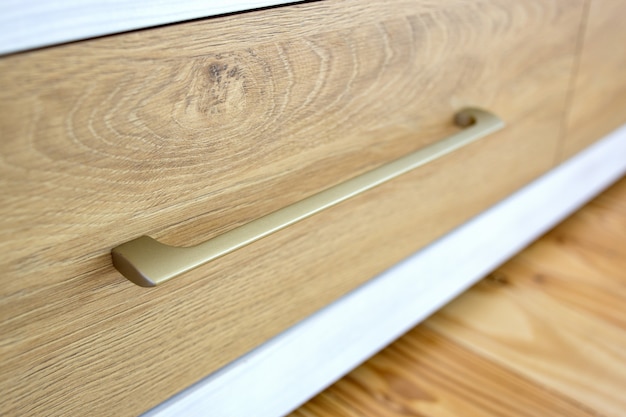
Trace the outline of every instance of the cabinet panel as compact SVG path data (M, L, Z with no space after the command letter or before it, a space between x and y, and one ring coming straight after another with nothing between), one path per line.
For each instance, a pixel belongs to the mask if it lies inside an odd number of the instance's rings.
M353 1L314 2L124 34L0 58L0 184L2 192L0 211L1 325L2 415L135 415L148 409L326 305L422 247L551 168L555 160L583 2L564 0L399 1L391 8L386 1ZM454 133L452 115L466 105L487 108L506 120L507 129L156 288L145 290L127 281L111 266L110 248L145 233L174 246L198 243Z
M568 116L566 136L561 154L562 158L568 158L608 133L626 122L626 26L624 22L626 17L626 0L591 0L586 21L582 33L581 50L577 67L573 98Z

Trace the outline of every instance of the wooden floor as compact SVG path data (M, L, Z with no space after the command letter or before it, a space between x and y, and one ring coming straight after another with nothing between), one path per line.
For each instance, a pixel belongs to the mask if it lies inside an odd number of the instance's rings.
M292 417L355 416L626 416L626 177L611 188L426 321L293 413Z

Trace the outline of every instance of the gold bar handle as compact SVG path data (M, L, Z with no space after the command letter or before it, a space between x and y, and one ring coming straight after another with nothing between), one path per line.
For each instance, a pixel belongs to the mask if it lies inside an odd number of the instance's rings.
M403 157L329 188L316 194L192 247L176 247L163 244L148 236L142 236L113 248L111 253L114 266L128 279L138 285L146 287L156 286L174 277L242 247L383 183L434 160L504 127L504 122L492 113L477 108L469 108L461 111L455 115L455 124L465 128L457 133Z

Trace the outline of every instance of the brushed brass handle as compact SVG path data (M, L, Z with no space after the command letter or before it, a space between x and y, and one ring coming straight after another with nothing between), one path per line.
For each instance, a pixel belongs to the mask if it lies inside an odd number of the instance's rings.
M138 285L146 287L155 286L172 278L253 242L330 207L449 153L504 127L504 122L492 113L477 108L469 108L461 111L455 115L455 124L465 128L457 133L405 156L304 199L195 246L189 247L175 247L163 244L148 236L142 236L113 248L111 253L114 266L128 279Z

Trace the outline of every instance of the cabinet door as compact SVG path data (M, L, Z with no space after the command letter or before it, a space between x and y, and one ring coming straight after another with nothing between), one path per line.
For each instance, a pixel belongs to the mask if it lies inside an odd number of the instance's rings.
M345 0L302 3L104 37L0 58L0 231L0 336L0 415L119 416L139 415L361 285L552 168L562 129L583 6L583 0L438 0L369 1ZM194 246L459 132L452 122L454 112L469 106L489 109L506 121L506 128L378 187L152 289L141 288L127 281L112 267L110 249L144 234L174 246Z
M590 3L587 20L581 31L581 49L578 68L575 78L575 87L567 124L567 134L562 150L562 158L566 159L626 122L626 25L624 20L626 16L626 0L594 0Z

